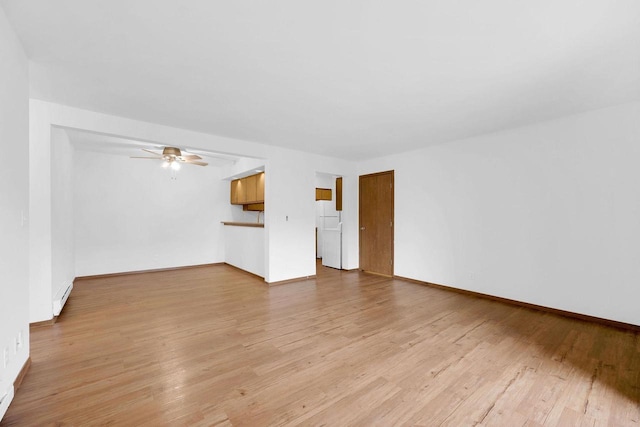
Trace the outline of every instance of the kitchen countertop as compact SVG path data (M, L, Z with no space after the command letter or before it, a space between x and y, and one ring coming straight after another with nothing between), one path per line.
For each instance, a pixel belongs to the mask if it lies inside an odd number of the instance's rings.
M251 227L264 228L264 224L262 223L239 222L237 222L221 221L223 222L220 222L226 226L232 226Z

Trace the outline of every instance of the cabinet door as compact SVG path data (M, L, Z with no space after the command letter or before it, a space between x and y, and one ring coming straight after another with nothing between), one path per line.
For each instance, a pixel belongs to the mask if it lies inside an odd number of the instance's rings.
M264 172L257 175L258 179L257 186L257 202L261 203L264 202L264 197L265 199L264 192L264 186L265 176Z
M321 200L328 200L328 201L332 200L332 193L331 189L316 188L316 201Z
M238 186L237 195L238 193L237 202L239 204L245 204L247 201L246 180L243 178L238 180Z
M231 181L230 189L230 203L233 204L240 204L239 200L240 186L240 181L241 180L238 179Z
M258 175L253 175L247 177L243 179L245 181L243 187L244 185L246 195L246 199L245 203L249 204L258 202L257 195L258 179Z

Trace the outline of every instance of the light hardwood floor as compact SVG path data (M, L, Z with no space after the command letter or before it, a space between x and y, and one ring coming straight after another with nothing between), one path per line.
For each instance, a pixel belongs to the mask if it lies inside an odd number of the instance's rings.
M316 279L268 288L261 280L225 265L78 281L58 323L31 331L32 366L1 424L8 426L76 425L171 426L355 425L548 426L640 426L640 340L635 333L433 288L409 282L353 272L341 272L320 267Z

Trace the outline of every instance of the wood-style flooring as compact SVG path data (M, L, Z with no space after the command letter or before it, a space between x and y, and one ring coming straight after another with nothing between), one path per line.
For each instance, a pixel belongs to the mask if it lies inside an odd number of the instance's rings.
M31 335L32 366L1 424L5 426L75 426L98 425L139 426L261 426L284 425L365 426L419 425L424 426L640 426L640 340L637 332L626 331L390 278L318 267L318 278L269 288L261 280L228 266L222 265L78 281L56 325L34 329Z

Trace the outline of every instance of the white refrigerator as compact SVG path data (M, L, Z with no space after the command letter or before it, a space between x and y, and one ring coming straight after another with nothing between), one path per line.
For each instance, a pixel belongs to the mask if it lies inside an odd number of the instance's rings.
M333 221L333 218L325 218L325 226L327 227L322 230L322 265L338 269L342 268L341 260L342 234L342 224L338 215Z

